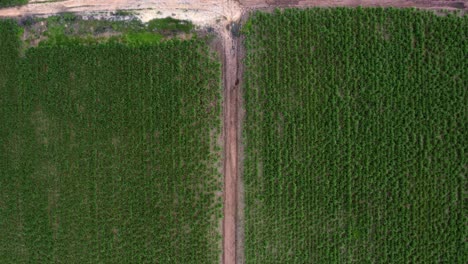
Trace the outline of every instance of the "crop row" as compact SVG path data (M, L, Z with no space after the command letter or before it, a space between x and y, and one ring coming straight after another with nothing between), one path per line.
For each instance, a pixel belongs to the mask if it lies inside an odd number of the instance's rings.
M270 14L258 12L249 19L243 30L246 36L245 102L246 116L244 132L245 156L245 263L465 263L468 257L464 251L464 217L463 194L466 183L467 109L466 82L468 65L466 59L468 28L467 18L458 14L439 16L429 12L391 9L336 9L284 10Z
M18 46L4 44L4 40L14 43L18 42L14 26L9 24L12 34L5 34L6 21L0 24L1 56L17 55L0 62L0 69L18 65L4 74L12 81L7 83L0 81L0 88L4 91L0 108L1 127L0 200L0 263L50 263L55 262L92 263L213 263L218 261L220 237L217 227L221 212L221 199L217 195L223 186L218 170L220 159L220 149L216 142L220 132L220 66L206 46L201 40L171 41L151 46L129 47L118 44L55 46L28 49L24 58L18 58Z

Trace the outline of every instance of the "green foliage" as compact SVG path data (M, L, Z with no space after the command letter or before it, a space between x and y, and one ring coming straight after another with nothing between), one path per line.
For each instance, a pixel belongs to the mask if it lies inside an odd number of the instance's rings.
M161 34L150 32L130 32L123 35L110 37L111 38L100 37L94 37L90 35L86 36L80 36L64 34L63 27L53 27L48 30L46 35L48 38L40 43L40 46L50 46L69 45L73 45L80 44L87 45L110 42L115 43L124 43L130 46L147 45L151 45L159 43L164 38Z
M216 147L216 138L220 133L220 65L201 41L169 41L157 45L133 47L117 44L47 46L28 49L23 59L18 58L19 43L16 26L11 22L0 22L0 88L2 92L0 99L0 234L0 263L217 263L219 258L219 242L218 225L221 214L221 199L216 195L222 188L217 166L220 161L220 152Z
M30 16L24 16L26 17L22 17L19 21L19 24L22 26L27 27L32 26L35 22L35 21L34 17Z
M5 7L15 6L20 5L24 5L28 3L28 0L0 0L0 8Z
M39 46L65 46L76 45L80 44L83 45L87 45L103 43L107 42L110 39L102 37L101 38L97 37L93 37L92 35L79 35L67 34L65 30L66 28L62 25L55 26L50 26L44 34L47 38L39 43ZM122 38L118 38L115 42L122 42Z
M48 38L46 39L48 40L41 43L43 45L52 45L65 44L69 42L69 37L65 35L63 26L52 26L48 28L48 30L44 33Z
M149 32L142 32L140 33L130 33L126 34L124 38L126 43L129 45L135 45L150 44L154 44L158 43L163 39L162 35Z
M113 13L113 15L118 16L133 16L134 14L134 12L126 10L117 10L117 11Z
M466 89L468 70L466 55L468 48L468 18L452 15L441 17L429 12L391 9L338 9L287 10L273 14L255 13L244 28L246 35L245 101L246 115L244 135L245 152L245 263L467 263L464 196L466 186L468 98Z
M63 12L65 13L60 13L58 16L60 19L61 20L65 22L72 22L76 21L79 17L73 13L67 12Z
M249 34L249 33L252 29L252 20L248 20L243 24L245 25L242 25L240 33L243 33L245 35Z
M45 18L39 18L35 19L28 17L21 20L20 23L26 29L27 37L26 42L35 45L49 46L60 45L85 44L84 45L110 42L117 43L124 43L130 45L152 44L174 38L181 32L190 33L193 26L190 22L173 19L169 19L153 20L148 23L143 23L139 20L135 18L128 20L121 21L86 19L86 20L72 13L62 13L58 15ZM124 15L124 13L117 11L116 15Z
M193 25L190 21L182 20L178 20L171 17L166 17L168 18L160 19L154 19L148 22L148 29L152 31L168 31L175 32L179 31L183 32L188 33L193 29Z
M16 138L16 131L23 129L17 121L16 110L20 107L17 103L21 96L15 89L18 85L18 78L19 52L21 44L18 37L19 29L14 21L10 20L0 20L0 90L2 94L0 98L0 202L0 263L19 263L23 258L19 257L21 249L17 242L19 237L16 231L20 231L19 227L21 224L14 218L20 212L12 213L13 210L19 210L18 200L22 198L12 190L7 192L6 190L20 184L20 180L19 175L15 173L21 165L21 169L27 171L29 167L28 155L24 155L25 160L14 162L9 162L13 159L17 159L23 154L18 151L19 146L27 149L26 142L21 141Z

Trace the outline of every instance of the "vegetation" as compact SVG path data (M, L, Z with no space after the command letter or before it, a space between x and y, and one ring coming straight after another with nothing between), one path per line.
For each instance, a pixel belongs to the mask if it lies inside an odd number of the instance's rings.
M114 12L114 15L117 16L132 16L136 13L134 11L124 10L116 10L118 11Z
M72 45L46 46L27 49L24 58L18 58L19 40L17 27L11 22L0 22L0 87L3 95L0 99L0 154L0 263L218 263L220 236L218 232L218 223L222 213L220 193L223 184L219 172L220 150L215 141L220 134L220 66L203 42L197 40L181 41L173 40L155 45L142 45L131 47L117 43L90 45Z
M177 37L182 33L185 39L191 38L196 35L190 22L171 18L157 19L152 20L146 23L141 22L132 12L116 11L111 19L100 19L86 18L70 13L62 13L58 15L45 18L39 18L25 17L20 22L24 28L26 33L23 37L27 47L35 46L39 45L46 46L69 45L74 44L93 44L110 42L131 45L154 44Z
M28 0L0 0L0 8L5 7L15 6L19 5L23 5L28 3Z
M466 187L468 98L466 89L468 70L466 58L468 30L467 17L454 14L439 16L429 12L389 9L337 9L286 10L272 14L255 13L242 31L246 34L245 139L245 253L246 263L466 263L468 259L466 248L466 220L464 203Z
M125 35L125 42L129 45L139 45L157 43L161 41L163 37L162 35L148 32L143 32L141 33L129 33Z
M160 31L179 32L179 31L183 32L188 33L193 29L193 25L190 21L182 20L178 20L171 17L165 17L167 18L159 19L154 19L148 22L148 26L149 30L154 31Z

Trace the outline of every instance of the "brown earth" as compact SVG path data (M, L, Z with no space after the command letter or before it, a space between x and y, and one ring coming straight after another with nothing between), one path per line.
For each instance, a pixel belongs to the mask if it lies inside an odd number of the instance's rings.
M242 40L231 33L231 23L247 16L249 11L258 9L265 10L270 10L276 7L332 7L343 6L354 7L358 6L373 7L415 7L425 9L431 9L466 10L467 6L466 1L450 0L445 1L415 0L406 1L400 0L259 0L149 0L145 1L137 0L64 0L57 2L32 2L26 6L0 9L0 17L17 17L31 15L50 15L65 12L77 12L81 13L98 12L108 12L118 10L129 10L146 12L143 17L148 18L156 17L156 12L162 10L168 14L191 20L196 24L215 28L221 38L222 48L220 52L223 59L223 78L224 92L223 119L224 156L223 160L224 184L224 216L222 225L223 241L223 253L220 261L225 264L244 263L243 254L243 188L241 177L243 147L240 140L242 120L244 113L242 107L242 68L241 59L244 53L242 46Z
M244 191L243 176L242 178L244 167L243 168L244 160L244 146L242 138L243 123L245 115L245 111L243 97L243 88L242 84L244 69L243 61L245 57L245 46L243 45L244 37L242 34L238 40L237 57L237 80L241 80L238 84L237 120L237 128L238 138L237 142L238 156L237 185L238 189L236 191L237 195L236 204L237 202L236 229L236 263L245 263L244 256ZM248 13L243 12L239 23L241 24L245 23L248 18Z
M139 0L62 0L64 1L44 2L32 2L27 5L2 9L0 11L0 16L22 16L32 14L38 15L43 14L50 14L64 12L102 12L120 10L132 10L155 9L155 10L168 9L172 10L183 9L204 10L221 14L224 6L222 2L218 0L189 0L185 1L163 0L147 0L143 1Z
M237 188L239 172L238 151L238 133L239 121L238 117L239 101L239 92L238 63L237 54L239 47L239 39L234 37L228 30L223 30L221 34L223 38L223 46L224 50L223 57L224 102L224 137L225 141L224 170L224 210L223 233L223 263L236 263L236 234L237 212Z

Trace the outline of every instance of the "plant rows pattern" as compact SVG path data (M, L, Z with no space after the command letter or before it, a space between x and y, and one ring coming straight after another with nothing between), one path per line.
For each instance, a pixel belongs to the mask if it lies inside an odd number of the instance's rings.
M24 58L18 58L18 46L17 33L11 23L3 22L0 26L0 88L3 94L0 106L1 129L0 140L0 263L217 263L220 252L220 237L218 226L222 211L220 193L223 186L219 171L220 151L217 140L220 134L221 112L220 65L203 41L171 41L152 46L129 47L118 44L54 46L28 49Z
M283 10L271 14L256 12L243 28L246 38L245 100L246 116L244 128L245 164L243 179L245 186L245 263L466 263L466 209L467 131L468 110L467 81L468 19L460 14L438 14L410 9L338 9Z

